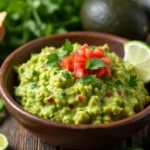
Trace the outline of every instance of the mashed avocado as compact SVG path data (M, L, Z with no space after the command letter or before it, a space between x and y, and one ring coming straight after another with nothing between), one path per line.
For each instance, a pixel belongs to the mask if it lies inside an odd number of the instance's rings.
M136 74L133 66L125 62L120 58L113 52L110 52L108 47L109 46L105 45L101 47L105 50L105 55L111 58L110 66L112 73L112 77L107 76L100 78L94 76L90 76L95 77L90 80L87 78L83 78L81 79L75 78L74 72L62 68L59 63L56 62L52 65L48 65L49 62L47 61L48 55L54 52L58 54L63 54L63 47L58 48L52 47L47 47L42 49L41 53L37 54L32 54L30 59L25 63L14 67L16 72L18 76L19 84L15 88L15 94L16 100L23 108L31 113L47 119L54 120L59 122L75 124L101 124L115 121L123 119L131 116L143 110L146 105L150 102L150 98L142 80ZM73 44L73 51L75 51L81 47L81 45L77 44Z

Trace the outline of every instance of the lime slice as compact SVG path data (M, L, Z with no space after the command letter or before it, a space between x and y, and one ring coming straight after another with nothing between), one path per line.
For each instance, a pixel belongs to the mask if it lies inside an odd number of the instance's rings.
M137 73L145 83L149 82L150 80L150 49L145 43L138 41L131 41L124 44L124 60L128 62L134 66Z
M6 137L4 136L6 135L0 134L0 150L5 150L8 146L8 141Z
M1 98L0 99L0 112L2 112L3 111L5 106L4 105L4 104Z

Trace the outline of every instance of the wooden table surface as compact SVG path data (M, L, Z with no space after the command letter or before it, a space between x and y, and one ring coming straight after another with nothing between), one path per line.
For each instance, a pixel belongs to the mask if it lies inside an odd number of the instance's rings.
M9 146L8 150L67 150L64 148L62 148L58 146L54 146L47 143L41 140L30 133L26 130L11 116L7 113L7 117L4 118L6 118L0 126L0 133L6 135L9 141ZM134 146L140 146L144 148L144 150L150 150L150 138L149 140L150 134L150 122L147 126L138 133L132 137L121 142L117 145L115 145L112 147L104 149L102 150L122 150L127 147Z

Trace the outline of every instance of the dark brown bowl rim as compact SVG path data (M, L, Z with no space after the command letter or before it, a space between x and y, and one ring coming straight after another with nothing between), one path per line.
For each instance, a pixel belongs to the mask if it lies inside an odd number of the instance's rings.
M6 101L10 106L11 108L15 109L15 111L33 120L38 123L42 123L46 125L51 125L62 128L67 128L80 130L81 129L95 129L99 128L103 129L114 128L116 127L128 125L141 119L143 119L147 116L150 115L150 106L147 107L142 111L128 118L113 122L104 124L94 124L96 125L89 124L85 125L81 124L82 125L71 124L67 124L55 121L52 121L38 116L30 113L25 110L18 104L15 101L10 95L4 83L4 74L6 70L8 67L8 65L13 57L15 55L21 51L25 48L38 42L41 41L48 39L60 37L70 36L70 37L74 35L77 36L79 36L83 34L84 33L85 36L89 36L92 35L93 37L102 36L113 39L113 38L124 41L128 41L127 39L114 35L104 33L88 32L81 32L69 32L65 34L57 34L50 36L39 38L31 41L18 48L14 51L6 58L1 67L0 72L0 92L3 99L4 97L4 102Z

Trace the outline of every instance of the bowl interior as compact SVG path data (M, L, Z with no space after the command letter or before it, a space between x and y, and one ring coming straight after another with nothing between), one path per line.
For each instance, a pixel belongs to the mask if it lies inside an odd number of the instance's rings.
M111 51L113 51L119 55L121 57L123 57L124 53L123 47L123 43L127 41L126 39L120 38L119 37L106 34L98 33L77 32L73 32L71 33L60 35L56 35L42 38L32 41L31 42L26 44L19 48L15 51L6 59L4 68L5 68L4 76L5 81L4 82L5 86L8 91L5 91L14 98L13 94L14 88L13 90L14 84L15 86L17 82L17 78L15 73L13 67L27 61L30 57L30 54L33 53L37 53L41 51L41 49L47 46L51 46L60 47L64 43L66 39L68 39L74 43L77 42L81 44L87 43L90 45L95 45L97 46L102 45L107 43L110 47Z

